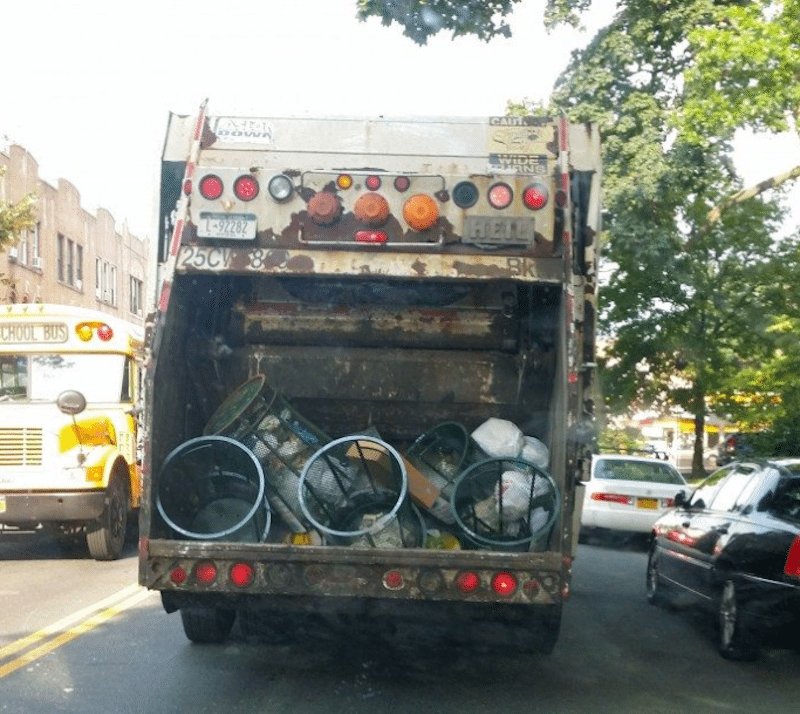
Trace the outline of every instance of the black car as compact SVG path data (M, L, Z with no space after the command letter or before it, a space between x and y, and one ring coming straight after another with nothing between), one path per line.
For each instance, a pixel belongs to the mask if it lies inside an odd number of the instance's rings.
M766 635L779 631L796 633L793 641L797 647L800 625L800 459L766 461L744 460L729 464L711 474L691 494L679 493L675 501L676 507L659 518L651 533L647 572L647 599L654 604L668 606L688 601L704 605L717 614L719 622L719 650L724 658L746 660L755 658Z

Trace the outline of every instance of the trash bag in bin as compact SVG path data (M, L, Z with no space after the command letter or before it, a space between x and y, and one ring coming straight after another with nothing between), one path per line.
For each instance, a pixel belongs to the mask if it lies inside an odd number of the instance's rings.
M547 535L560 511L561 494L552 476L543 469L523 459L495 458L478 462L463 472L455 482L451 498L451 504L458 525L466 538L479 547L528 550L535 540Z
M300 478L298 496L306 518L324 534L329 543L369 547L422 547L425 539L424 523L418 511L407 498L408 488L407 473L401 457L393 447L378 438L361 434L336 439L319 450L306 464Z
M230 540L244 542L260 542L266 540L271 524L271 510L265 496L264 476L260 464L251 452L235 440L221 436L197 437L180 445L167 456L158 475L157 510L167 525L175 532L189 538L197 539Z

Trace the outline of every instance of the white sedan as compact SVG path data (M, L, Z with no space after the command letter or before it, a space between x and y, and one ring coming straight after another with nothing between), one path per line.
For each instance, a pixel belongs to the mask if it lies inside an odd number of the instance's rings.
M667 510L673 507L675 495L686 487L686 481L673 465L663 460L627 455L614 455L598 454L593 457L590 480L584 484L586 488L582 513L581 524L584 529L598 528L632 532L649 533L655 521Z

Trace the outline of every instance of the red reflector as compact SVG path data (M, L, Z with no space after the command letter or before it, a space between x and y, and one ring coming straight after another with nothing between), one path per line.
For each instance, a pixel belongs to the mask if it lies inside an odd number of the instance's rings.
M248 175L238 177L234 184L234 193L241 201L249 201L255 198L259 192L259 185L256 179L252 176Z
M489 188L488 198L490 205L498 209L506 208L511 202L513 198L513 193L511 187L504 183L498 183Z
M545 185L537 183L529 186L524 190L523 197L523 201L527 208L534 210L538 210L544 207L547 203L549 196L549 191Z
M371 175L365 179L365 184L366 188L373 191L379 189L381 185L381 179L379 176Z
M357 242L372 243L386 243L388 240L388 236L385 232L375 231L361 230L355 232L355 239Z
M109 325L105 324L100 324L97 329L97 333L99 338L103 341L108 341L112 339L113 335L113 330Z
M492 582L492 586L494 590L498 595L507 596L513 595L517 588L517 582L515 577L511 574L507 572L502 572L495 575Z
M591 494L591 500L606 502L618 503L628 505L632 504L633 501L632 497L620 494L602 493L597 493Z
M464 572L457 576L456 583L457 585L462 592L467 593L474 591L480 586L480 578L475 572Z
M210 584L217 578L217 567L212 563L207 562L205 563L199 563L195 569L195 577L198 582L202 584Z
M183 186L183 190L184 194L188 196L189 195L191 194L192 187L192 183L191 179L187 179L184 183Z
M180 585L186 582L188 576L186 571L183 567L177 566L170 571L170 579L175 585Z
M223 191L223 184L221 180L218 176L211 174L202 177L199 186L199 192L206 200L214 200L220 197Z
M390 571L384 574L383 581L384 585L387 589L396 590L403 587L404 581L402 574L397 571Z
M233 565L230 571L230 578L234 585L238 587L247 587L253 583L255 576L254 569L250 564L241 562Z
M800 578L800 535L796 536L788 553L784 569L784 573L792 577Z

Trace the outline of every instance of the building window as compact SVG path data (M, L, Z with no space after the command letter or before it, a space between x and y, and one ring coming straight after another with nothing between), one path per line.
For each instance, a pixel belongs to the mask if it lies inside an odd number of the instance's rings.
M75 285L78 289L82 289L83 285L83 270L82 266L83 260L83 248L81 244L76 244L75 249L76 249L75 262L75 279L76 277Z
M110 277L110 302L113 306L117 307L116 271L116 267L111 266Z
M36 222L33 228L31 244L32 266L37 269L41 269L41 258L40 235L40 222Z
M70 285L74 285L74 243L71 239L67 239L67 259L66 282Z
M60 282L64 282L65 278L65 240L63 235L59 233L57 237L57 278Z
M96 299L101 300L102 298L102 262L100 258L95 258L95 293Z
M142 301L143 295L143 282L135 277L131 276L130 281L130 309L131 313L136 315L141 316L143 312L143 305Z

